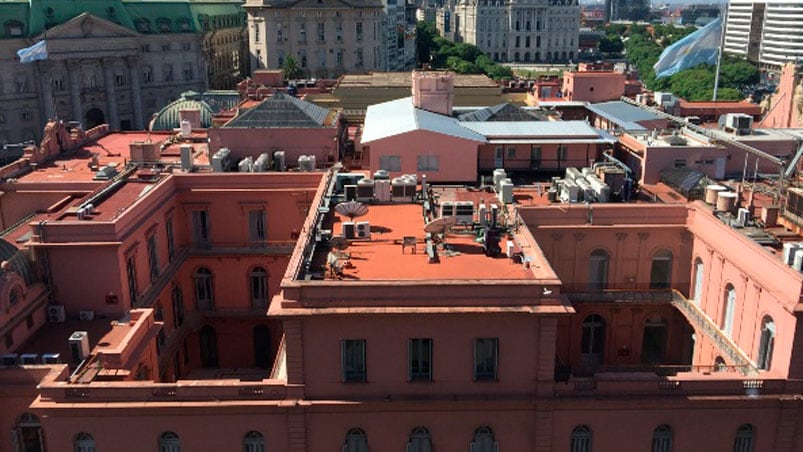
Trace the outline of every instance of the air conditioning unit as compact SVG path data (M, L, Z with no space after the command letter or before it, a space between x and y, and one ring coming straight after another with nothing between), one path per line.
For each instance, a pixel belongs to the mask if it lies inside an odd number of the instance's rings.
M374 187L374 196L378 202L391 202L391 191L390 180L386 179L381 179L379 180L375 180Z
M750 220L750 213L749 209L744 208L740 208L738 209L737 220L737 225L740 227L745 227L748 223Z
M273 154L274 165L274 169L281 172L286 171L286 159L284 151L274 151Z
M356 222L356 238L363 238L368 239L371 235L370 222L366 221Z
M49 353L45 354L42 354L42 356L41 360L42 364L60 364L61 362L60 353Z
M450 217L455 215L455 202L445 201L440 204L440 217Z
M261 153L254 162L253 168L253 172L264 172L268 170L271 164L270 159L270 155L267 153Z
M19 364L19 355L17 354L5 354L1 356L0 357L0 363L4 366L15 366Z
M38 354L23 354L20 356L20 360L21 364L26 365L34 365L38 364L37 362L38 358Z
M342 235L347 239L354 239L356 235L355 223L350 221L342 222Z
M454 214L456 218L457 224L473 224L474 218L474 206L473 202L469 201L459 201L455 203Z
M82 321L92 321L94 318L94 311L80 311L79 314L79 319Z
M66 317L65 313L65 309L63 305L50 305L47 309L48 321L52 323L61 323L65 321Z
M88 333L85 331L74 331L68 339L70 349L71 359L73 363L79 363L85 359L90 354Z

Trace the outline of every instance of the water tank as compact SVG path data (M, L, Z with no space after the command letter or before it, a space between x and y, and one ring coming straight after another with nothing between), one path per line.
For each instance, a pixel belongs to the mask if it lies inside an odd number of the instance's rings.
M498 197L501 202L505 204L509 204L513 203L513 184L511 180L506 178L499 181L498 192Z
M493 183L494 187L499 187L499 182L507 177L506 172L504 169L498 168L500 169L495 169L493 172Z
M188 120L184 119L180 121L180 134L182 138L190 138L192 130L192 128L191 124Z
M547 190L547 195L549 203L550 202L556 202L557 200L557 190L551 188Z
M732 212L736 204L738 195L733 192L719 192L716 203L716 210L722 212Z
M317 167L316 158L316 156L314 155L310 155L308 156L309 160L309 164L308 162L309 167L309 171L315 171Z
M706 185L705 196L705 203L712 205L716 204L718 198L718 194L726 190L726 187L716 184Z

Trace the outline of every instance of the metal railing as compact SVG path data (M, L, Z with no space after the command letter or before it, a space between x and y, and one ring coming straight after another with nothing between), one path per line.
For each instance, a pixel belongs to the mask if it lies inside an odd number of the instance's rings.
M574 303L600 302L607 303L670 303L674 301L674 295L672 291L668 290L647 290L643 291L621 290L602 290L600 291L576 292L564 292L570 301Z

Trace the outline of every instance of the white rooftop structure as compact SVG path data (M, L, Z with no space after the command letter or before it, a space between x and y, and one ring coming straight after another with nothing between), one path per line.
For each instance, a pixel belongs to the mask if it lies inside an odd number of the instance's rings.
M415 108L411 97L407 97L369 106L366 112L362 137L362 144L418 130L424 130L474 141L485 142L485 137L481 134L465 127L455 118Z

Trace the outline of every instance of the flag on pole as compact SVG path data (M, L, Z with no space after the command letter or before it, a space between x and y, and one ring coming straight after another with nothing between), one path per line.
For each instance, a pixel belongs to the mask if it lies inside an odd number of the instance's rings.
M678 72L700 64L707 63L712 65L716 64L719 48L721 44L722 30L721 18L717 18L704 27L689 35L668 47L663 51L654 67L656 79L673 75Z
M20 59L20 63L25 63L32 62L38 60L46 60L48 56L45 40L41 40L32 46L18 50L17 53Z

